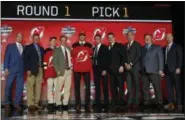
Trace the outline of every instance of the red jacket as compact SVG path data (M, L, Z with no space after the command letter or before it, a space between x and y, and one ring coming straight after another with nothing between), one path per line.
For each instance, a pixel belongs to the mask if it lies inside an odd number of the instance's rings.
M72 57L73 68L74 72L90 72L92 67L92 62L91 58L93 53L92 46L91 44L86 42L82 47L78 42L73 44Z
M53 57L53 51L54 53L53 49L49 48L45 50L43 63L44 65L44 78L46 79L56 77L56 73L54 69L52 61Z

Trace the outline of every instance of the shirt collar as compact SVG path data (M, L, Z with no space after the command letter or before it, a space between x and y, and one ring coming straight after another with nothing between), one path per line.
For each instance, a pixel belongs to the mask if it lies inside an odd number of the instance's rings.
M115 40L112 44L111 42L112 47L115 43Z
M167 45L169 47L171 47L173 43L173 42L172 42Z
M98 49L101 45L101 43L97 45Z
M17 46L18 45L22 43L16 42Z
M85 42L86 41L79 41L79 44L83 44L84 46Z
M133 40L129 42L130 46L133 44L134 40Z

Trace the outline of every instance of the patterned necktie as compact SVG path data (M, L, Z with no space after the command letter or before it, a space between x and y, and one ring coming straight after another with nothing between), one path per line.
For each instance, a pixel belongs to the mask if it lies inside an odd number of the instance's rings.
M42 66L41 55L40 49L38 45L36 45L36 48L39 59L39 66Z
M69 65L68 56L66 48L65 49L65 69L69 69Z

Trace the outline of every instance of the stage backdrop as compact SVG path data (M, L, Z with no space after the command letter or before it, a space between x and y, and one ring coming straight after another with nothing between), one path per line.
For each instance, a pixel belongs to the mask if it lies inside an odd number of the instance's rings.
M154 43L163 46L165 45L165 34L169 32L171 32L172 28L171 27L171 23L167 23L159 22L158 23L152 22L145 23L137 22L77 22L79 21L73 22L64 21L60 22L52 21L53 22L47 21L49 22L43 21L2 21L2 26L1 30L5 30L1 33L2 50L1 54L2 58L2 62L1 67L3 68L4 55L6 47L9 43L11 43L15 42L16 34L16 33L21 32L23 33L24 37L24 44L27 45L31 43L32 42L31 37L34 33L38 33L39 34L41 39L40 41L41 45L45 48L49 47L48 46L49 37L54 36L55 36L59 39L57 39L58 45L60 45L59 38L62 34L64 34L69 37L67 42L69 46L78 40L78 35L80 31L84 31L85 32L87 37L86 38L87 41L93 44L94 39L94 35L98 33L102 35L103 42L106 44L108 42L106 34L109 32L114 32L116 37L116 41L121 43L124 44L127 42L125 34L128 30L133 30L136 34L136 40L142 44L143 46L144 44L144 34L148 33L153 35L153 39ZM93 74L91 77L91 99L94 99L94 87ZM42 93L42 100L46 100L46 91L47 87L46 84L43 84ZM71 99L73 102L74 98L74 86L72 83L71 92L72 90ZM5 82L6 80L3 69L2 70L2 79L1 77L2 82ZM3 93L2 94L2 100L4 100L4 90L5 86L3 85L1 89ZM81 88L82 95L82 99L84 99L84 88ZM166 89L164 85L162 86L164 91ZM26 97L23 98L26 99ZM25 89L24 92L25 94Z
M143 45L144 43L144 34L148 33L153 35L153 39L154 43L163 46L165 45L165 33L172 32L171 23L170 7L167 5L163 6L159 5L148 5L141 3L115 2L113 3L93 2L40 2L34 1L36 2L2 2L1 8L2 12L1 21L2 19L1 32L1 87L1 100L4 101L4 94L6 79L4 76L3 64L5 51L7 44L14 42L16 37L16 33L21 32L24 34L24 44L27 45L32 42L31 37L34 33L39 34L41 39L40 44L45 48L49 47L48 46L49 37L55 36L58 38L64 33L68 38L67 42L70 47L74 42L78 40L78 35L80 31L86 32L86 40L94 45L94 35L98 33L102 35L102 39L105 44L108 43L106 35L109 31L115 33L116 38L117 42L124 44L127 42L125 34L126 34L128 30L133 30L136 35L136 40ZM93 74L91 74L91 99L94 100L95 96ZM43 83L41 100L45 101L47 97L46 91L47 87L45 83ZM74 100L74 86L72 81L71 94L71 102L75 101ZM166 88L163 79L162 84L164 96L166 97ZM82 100L84 100L84 88L81 86ZM26 100L26 91L24 86L23 100ZM152 86L150 86L151 90L151 97L154 98ZM125 91L125 96L127 93L126 84L124 85ZM58 46L59 44L59 38L58 40ZM83 80L82 83L83 86Z

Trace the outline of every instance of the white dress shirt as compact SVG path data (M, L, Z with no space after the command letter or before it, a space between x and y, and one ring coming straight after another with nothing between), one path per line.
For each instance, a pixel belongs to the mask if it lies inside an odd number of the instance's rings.
M65 47L62 45L61 44L61 48L63 52L64 58L66 58L65 53L65 49L67 51L68 59L69 67L72 67L71 59L71 55L69 50Z
M166 46L165 55L165 62L167 65L167 58L169 50L170 50L173 43L174 42L170 43Z
M21 43L17 42L16 41L16 45L20 54L21 55L23 51L23 47Z

